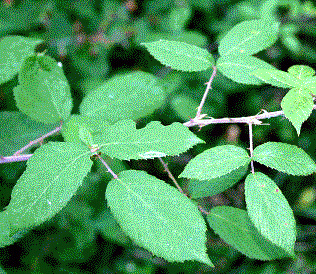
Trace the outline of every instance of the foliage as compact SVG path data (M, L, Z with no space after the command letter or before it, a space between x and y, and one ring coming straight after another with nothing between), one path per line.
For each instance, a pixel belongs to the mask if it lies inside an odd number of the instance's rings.
M303 43L297 33L316 34L311 20L316 14L316 10L310 2L264 0L264 1L239 1L235 6L227 5L227 1L31 1L28 11L22 2L5 1L0 5L0 18L12 18L0 27L0 95L8 101L0 114L1 175L9 184L3 185L3 204L5 205L0 213L0 244L2 253L20 244L26 249L31 237L35 239L34 245L44 246L42 249L29 247L30 253L22 259L31 273L81 272L74 266L94 261L91 273L153 273L163 266L173 272L202 272L202 268L221 271L221 258L229 258L226 271L241 253L252 259L271 261L258 271L245 264L241 270L264 273L264 271L286 272L288 269L277 267L274 260L284 260L293 272L299 272L298 255L302 255L298 244L306 234L300 224L299 215L315 216L314 201L316 200L312 177L308 177L310 189L302 188L304 176L314 176L316 168L312 146L315 134L309 124L314 122L312 113L316 91L315 70L310 65L316 60L313 45ZM125 258L123 254L110 263L119 244L131 253ZM128 256L147 258L145 266L128 262ZM294 62L284 68L283 55L290 52ZM47 250L60 263L45 264ZM304 257L311 272L316 264ZM107 244L108 259L99 253ZM10 269L4 259L0 262L4 269ZM306 27L302 28L301 19L307 17ZM13 162L26 161L26 168ZM270 128L261 120L270 118ZM249 132L245 133L241 123L247 124ZM282 184L291 178L291 188ZM236 123L222 128L217 124ZM71 236L71 245L62 242ZM214 11L224 9L222 16ZM228 205L226 196L234 203ZM168 179L177 187L169 186Z

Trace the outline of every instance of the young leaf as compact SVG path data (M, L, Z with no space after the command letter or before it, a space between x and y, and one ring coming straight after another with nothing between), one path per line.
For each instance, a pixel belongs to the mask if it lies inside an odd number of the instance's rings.
M163 258L171 262L183 262L186 260L196 260L213 267L214 266L206 254L206 227L203 218L197 208L189 199L174 188L162 181L150 175L143 171L130 170L119 173L119 179L112 179L106 188L106 196L108 204L115 218L123 229L137 245L147 249L155 255Z
M253 152L253 160L258 162L269 167L288 174L295 175L309 175L316 172L316 165L310 156L302 149L298 147L284 143L276 142L267 142L255 148Z
M171 67L173 69L190 72L195 71L201 71L209 69L215 62L213 56L206 50L193 45L188 44L183 42L162 40L146 43L141 43L141 45L144 45L150 53L156 59L162 63L163 65Z
M93 137L96 134L100 134L104 129L105 128L109 126L109 123L105 121L105 119L94 117L87 116L83 115L73 114L63 123L62 129L61 131L62 135L66 142L75 142L80 143L82 142L79 136L79 132L80 126L84 126L88 130L90 131Z
M72 100L69 86L66 78L61 68L58 66L56 61L47 56L30 56L23 63L19 76L20 85L14 89L14 94L17 106L21 111L33 119L45 123L54 123L61 120L65 120L70 114L72 107Z
M145 127L141 129L136 129L135 121L127 120L123 120L105 129L102 134L94 136L95 143L98 144L102 152L110 156L121 160L140 159L150 159L158 157L171 156L179 155L199 143L203 143L204 141L195 136L188 128L179 123L174 123L168 126L164 126L158 121L151 122Z
M27 162L27 167L25 171L22 175L13 189L10 202L7 208L6 212L8 219L13 227L18 229L40 224L52 217L64 207L74 194L91 168L92 162L89 157L91 153L86 147L73 143L58 143L50 142L37 149L32 157Z
M20 69L25 58L26 58L34 53L34 50L37 44L41 43L43 41L30 38L19 36L9 36L2 39L0 43L0 57L1 55L0 62L0 84L1 84L13 78L17 74Z
M238 55L229 55L221 57L217 60L217 67L219 71L227 77L231 79L236 82L244 84L260 85L265 83L252 74L255 71L259 69L275 69L273 66L257 58L252 56Z
M274 69L259 69L251 73L261 80L274 86L283 87L281 88L302 87L303 82L299 79L288 73Z
M193 199L211 196L221 193L231 187L239 181L246 173L248 169L248 166L243 166L221 177L216 178L208 180L202 181L191 179L189 183L188 184L188 191L190 195Z
M58 126L58 124L48 125L35 121L29 118L24 114L20 112L16 111L0 111L0 155L5 156L11 155L21 148L27 145L30 141L34 140L51 131ZM24 152L28 153L28 150Z
M293 213L286 199L277 186L269 177L262 173L258 172L254 174L249 174L245 181L245 196L248 214L251 220L260 233L266 238L276 245L282 248L291 255L294 255L294 247L296 236L296 226Z
M217 206L212 208L209 215L207 216L207 220L211 228L227 243L231 245L239 251L249 257L249 258L263 260L271 260L289 256L284 250L266 239L260 234L251 221L246 211L244 210L227 206Z
M300 88L293 88L286 94L282 100L281 105L285 115L291 122L295 128L299 136L302 123L308 119L312 112L314 103L313 98L310 94L308 90Z
M160 107L164 103L165 95L163 89L158 84L158 78L151 74L143 72L133 72L123 75L115 76L96 89L90 92L83 100L80 106L80 110L81 114L105 119L109 122L112 123L125 119L131 119L135 120L150 114Z
M232 145L225 145L221 146L214 147L205 151L198 155L187 164L183 172L178 177L192 178L200 180L207 180L219 177L226 175L239 168L246 166L250 163L250 158L247 151L243 148Z
M92 146L94 144L92 135L91 134L87 128L85 126L81 125L79 127L79 135L80 139L84 144L88 146Z
M291 66L288 70L289 73L299 79L302 79L316 75L315 74L315 70L312 68L308 66L302 65L293 65L295 66Z
M251 20L249 21L245 21L238 24L232 28L220 42L219 48L219 52L221 56L230 55L252 55L269 47L275 43L278 37L279 23L268 20Z

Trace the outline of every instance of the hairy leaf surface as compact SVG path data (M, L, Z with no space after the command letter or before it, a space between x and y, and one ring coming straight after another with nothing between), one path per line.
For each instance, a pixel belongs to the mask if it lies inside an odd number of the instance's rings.
M25 171L22 175L13 189L10 203L5 211L12 226L16 228L22 228L40 224L45 221L51 218L63 208L75 193L92 166L92 162L89 157L91 153L86 147L73 143L63 143L51 142L40 147L27 162L27 167Z
M294 255L294 246L296 238L296 226L293 212L284 196L278 187L269 177L262 173L258 172L249 174L245 181L245 196L248 214L251 220L255 226L262 235L273 243L282 248L289 254Z
M189 199L174 188L162 181L150 175L143 171L130 170L121 172L118 179L113 179L108 185L106 192L107 201L112 213L122 228L132 239L138 245L147 249L155 255L166 259L171 262L183 262L186 260L195 260L213 266L206 253L206 225L200 213L197 208Z

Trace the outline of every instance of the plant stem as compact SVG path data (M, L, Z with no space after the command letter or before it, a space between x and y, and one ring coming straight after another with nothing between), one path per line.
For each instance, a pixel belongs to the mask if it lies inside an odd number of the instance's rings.
M254 124L250 123L248 124L249 128L249 134L250 148L249 146L250 154L251 159L253 156L253 136L252 125ZM252 158L251 160L251 169L253 175L254 173L254 166Z
M99 154L96 154L96 155L102 163L106 168L111 175L112 175L114 179L118 179L118 177L112 170L109 166Z
M33 154L24 154L22 155L18 155L14 156L16 155L11 156L3 157L0 158L0 164L5 163L17 162L24 161L28 160Z
M199 106L197 112L195 119L199 119L201 115L203 105L204 105L206 98L210 89L211 89L211 85L216 75L217 69L214 65L213 67L213 72L208 82L207 81L207 86L201 101Z

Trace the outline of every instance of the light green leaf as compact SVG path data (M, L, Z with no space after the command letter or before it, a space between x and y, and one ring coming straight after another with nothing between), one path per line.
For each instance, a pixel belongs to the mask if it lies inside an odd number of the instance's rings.
M163 105L165 97L163 89L158 84L158 78L151 74L143 72L133 72L123 75L115 76L95 90L89 92L89 94L84 98L80 108L81 114L106 119L108 122L113 123L125 119L131 119L135 120L150 114Z
M239 181L246 173L248 169L248 166L243 166L239 168L232 171L232 172L220 177L208 180L202 181L191 179L189 183L188 184L188 191L191 197L195 199L219 194L231 187Z
M107 185L106 194L108 205L115 218L123 229L137 245L147 249L155 255L163 258L171 262L183 262L186 260L195 260L206 264L213 267L214 266L206 254L206 227L203 218L197 208L189 199L174 188L162 181L150 175L143 171L130 170L121 172L118 179L114 179Z
M41 43L43 41L30 38L19 36L9 36L2 39L0 43L0 57L1 55L0 62L0 84L1 84L13 78L17 74L20 69L25 58L26 58L34 53L34 50L37 44Z
M54 123L58 121L67 119L70 114L72 107L72 100L69 85L63 71L52 58L45 56L30 56L23 63L19 76L20 85L14 89L14 94L17 106L21 111L33 119L45 123Z
M294 256L294 247L296 236L296 226L293 212L285 198L278 187L269 177L262 173L258 172L249 174L245 181L245 196L248 214L251 220L260 233L267 239L278 246L284 249L285 251Z
M188 128L181 124L176 122L168 126L163 126L160 122L156 121L151 122L145 127L141 129L136 129L135 121L125 120L117 123L105 129L102 134L94 136L95 143L99 145L101 151L111 157L117 158L121 160L140 159L150 159L158 157L173 156L178 155L186 151L198 143L204 143L204 141L200 139L189 130Z
M187 22L191 15L191 9L187 7L179 7L172 9L172 10L168 17L168 23L170 30L175 32L179 32L183 30L186 22Z
M282 100L281 105L285 115L291 122L295 128L299 136L302 123L308 119L312 112L314 104L313 99L308 90L300 88L293 88L286 94Z
M312 68L308 66L304 65L293 65L295 66L291 66L288 70L289 73L299 79L303 79L308 77L316 75L315 74L315 70Z
M205 151L198 155L187 164L183 172L178 177L192 178L200 180L207 180L223 176L230 173L235 170L244 166L247 166L250 162L250 158L247 151L243 148L232 145L225 145L221 146L214 147Z
M30 141L34 140L51 131L58 126L58 124L50 125L46 125L42 123L33 120L29 118L24 114L20 112L14 111L11 112L7 111L2 111L0 114L0 155L4 156L8 156L13 154L18 150L27 145ZM29 150L26 150L25 153L29 152Z
M212 66L215 62L213 57L207 50L182 42L162 40L146 43L141 43L141 45L145 46L150 53L156 59L166 66L169 66L173 69L192 72L193 71L199 71L206 70Z
M253 72L253 74L261 80L274 86L283 87L281 88L301 87L303 82L301 80L286 72L280 71L276 69L259 69Z
M258 162L269 167L288 174L295 175L309 175L316 172L316 165L310 156L302 149L293 145L277 142L267 142L255 148L253 152L253 160Z
M73 142L82 143L82 142L79 136L79 132L80 126L84 126L92 135L93 136L96 134L100 134L104 129L105 128L109 126L109 123L105 121L105 119L94 117L85 116L85 115L72 114L65 122L62 127L62 128L61 132L66 142Z
M88 146L92 146L94 144L92 135L91 134L87 128L84 125L80 125L79 128L79 136L81 141Z
M227 243L231 245L239 251L249 257L249 258L263 260L271 260L285 257L289 255L282 249L266 239L260 234L251 221L246 211L244 210L227 206L217 206L212 209L207 217L207 220L211 228Z
M245 21L238 24L231 29L220 42L219 48L219 52L221 56L230 55L252 55L269 47L275 43L278 37L279 23L267 20L248 20L250 21Z
M236 82L244 84L260 85L264 83L264 82L253 75L253 72L259 69L275 69L273 66L257 58L252 56L238 55L229 55L221 57L217 60L217 67L219 71L227 77L231 79Z
M52 217L64 207L74 194L91 168L92 162L89 157L91 154L89 150L83 146L73 143L58 143L50 142L37 149L33 155L27 162L27 167L25 171L22 175L13 189L10 202L7 208L6 213L13 228L22 228L40 224Z

